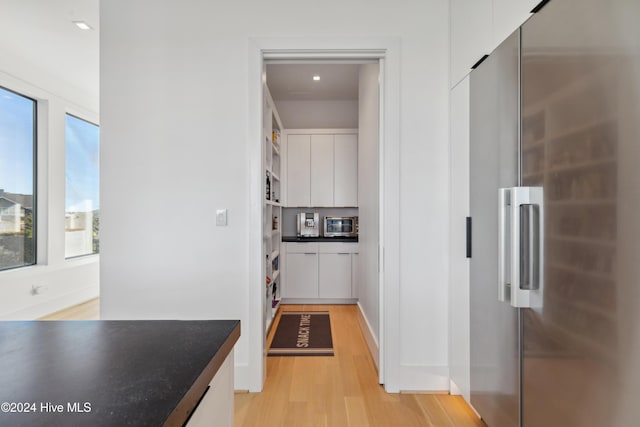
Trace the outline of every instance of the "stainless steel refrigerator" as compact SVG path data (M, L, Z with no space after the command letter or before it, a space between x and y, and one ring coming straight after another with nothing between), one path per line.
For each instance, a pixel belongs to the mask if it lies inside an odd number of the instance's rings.
M471 310L471 403L489 427L567 427L640 426L640 0L552 0L505 41L470 74L470 112Z

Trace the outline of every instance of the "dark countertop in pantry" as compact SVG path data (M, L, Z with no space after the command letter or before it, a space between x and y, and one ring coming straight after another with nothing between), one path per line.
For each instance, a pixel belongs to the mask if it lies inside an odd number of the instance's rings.
M286 236L282 236L282 242L335 242L358 243L358 237L308 237Z
M0 321L0 426L152 426L175 425L182 426L196 406L207 387L240 336L240 320L215 320L193 321L162 320L116 321ZM14 402L22 412L8 412L4 402ZM74 405L85 412L71 411L67 404ZM36 411L24 412L25 404ZM63 409L53 412L45 408L59 408Z

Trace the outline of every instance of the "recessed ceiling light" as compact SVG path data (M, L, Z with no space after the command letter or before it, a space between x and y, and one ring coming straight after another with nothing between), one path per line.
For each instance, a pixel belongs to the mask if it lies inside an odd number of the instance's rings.
M90 30L93 28L84 21L80 20L75 20L77 21L72 21L77 27L83 30Z
M314 81L318 81L320 80L320 76L318 75L314 75L313 78Z

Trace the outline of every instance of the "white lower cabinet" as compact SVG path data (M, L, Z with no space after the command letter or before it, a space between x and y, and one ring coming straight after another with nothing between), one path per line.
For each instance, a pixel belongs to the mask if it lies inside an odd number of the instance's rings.
M288 288L285 296L291 298L318 298L318 253L291 253L287 255L287 282Z
M203 396L188 421L186 422L185 427L232 427L234 420L234 354L232 350L227 357L212 380L208 389Z
M351 281L351 275L352 271L351 264L351 253L345 252L340 253L323 253L319 254L319 298L352 298Z
M283 298L318 298L318 243L286 243L286 284L282 290L282 294Z
M359 298L359 292L358 288L359 282L359 268L358 264L359 260L359 253L353 253L351 256L351 293L353 298Z
M353 300L356 296L353 290L354 286L353 279L353 257L357 255L357 243L290 243L285 243L286 257L285 276L283 281L282 296L284 300L307 300L311 303L315 300Z

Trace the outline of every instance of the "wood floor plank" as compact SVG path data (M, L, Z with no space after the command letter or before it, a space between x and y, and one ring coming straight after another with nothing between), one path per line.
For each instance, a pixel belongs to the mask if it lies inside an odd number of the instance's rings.
M425 416L430 422L432 425L442 427L456 427L452 420L443 407L438 401L436 395L428 394L422 395L414 395L413 397L418 403Z
M289 391L288 402L308 402L310 399L313 385L316 380L315 376L314 365L320 361L313 360L313 356L292 357L293 361L293 372L291 384Z
M290 402L287 407L285 416L283 426L290 426L313 427L314 421L309 410L309 404L306 402Z
M462 396L436 395L437 400L451 419L455 427L486 427L484 423L467 404Z
M234 425L243 425L247 416L249 406L255 394L256 393L237 393L234 397Z
M349 427L369 427L370 425L364 401L363 397L345 396L344 398L347 417Z

